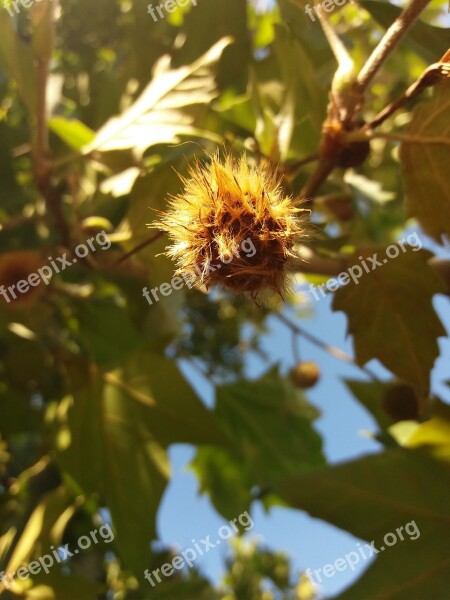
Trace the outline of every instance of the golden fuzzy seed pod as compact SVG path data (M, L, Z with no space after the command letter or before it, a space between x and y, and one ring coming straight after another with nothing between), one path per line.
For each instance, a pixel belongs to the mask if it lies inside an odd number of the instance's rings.
M167 232L173 243L165 253L177 262L177 274L189 277L192 282L209 288L218 284L237 293L249 293L254 299L264 290L272 290L282 295L286 287L286 262L293 254L294 239L298 236L307 237L309 211L295 206L293 199L285 196L275 170L267 165L249 166L244 155L239 160L228 156L222 161L215 155L207 165L196 164L190 171L190 178L183 178L184 192L170 199L170 209L155 226Z

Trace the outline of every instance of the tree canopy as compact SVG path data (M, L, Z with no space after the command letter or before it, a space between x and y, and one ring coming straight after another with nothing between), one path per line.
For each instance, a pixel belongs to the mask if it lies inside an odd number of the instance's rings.
M372 544L375 559L353 585L336 597L340 600L450 600L448 539L450 530L450 408L430 379L447 334L434 302L439 294L448 312L450 211L450 30L444 26L448 0L308 2L301 0L172 0L148 6L137 0L3 0L0 15L0 598L31 600L313 600L321 576L290 572L289 557L251 539L252 506L289 507L309 514ZM155 586L144 576L176 561L173 549L157 546L156 518L171 476L170 447L186 443L196 448L191 466L200 488L232 532L224 580L211 582L187 557ZM360 378L344 381L354 400L372 416L379 452L338 465L329 463L315 422L321 413L307 397L325 367L305 359L299 348L304 338L360 370ZM344 313L355 352L351 357L303 325L325 297L332 297L332 311ZM262 349L261 338L271 317L290 329L293 338L292 365L279 365ZM197 373L214 388L214 403L207 406L186 375L186 369ZM261 378L248 376L248 356L257 354L267 367Z

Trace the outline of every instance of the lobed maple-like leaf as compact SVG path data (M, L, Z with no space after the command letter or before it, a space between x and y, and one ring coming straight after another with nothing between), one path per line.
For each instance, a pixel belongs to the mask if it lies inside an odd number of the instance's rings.
M345 312L348 318L348 332L354 336L354 346L357 363L362 365L375 358L396 375L414 386L420 398L422 410L428 397L430 372L439 353L437 337L445 335L445 331L433 308L432 301L434 294L444 291L443 285L427 263L430 255L427 251L407 251L394 259L382 258L383 250L377 252L382 264L361 277L356 284L351 281L335 293L333 304L333 310ZM361 251L364 256L371 256L373 249L367 252ZM359 259L355 258L355 264L359 264Z
M207 52L192 64L175 69L169 69L169 60L167 56L161 58L155 67L153 79L134 103L120 115L112 118L98 131L94 139L83 148L83 154L89 154L94 151L105 152L116 150L133 150L139 158L149 147L159 144L171 144L179 141L179 135L197 135L204 136L209 135L195 127L194 118L185 111L186 107L197 105L207 105L218 95L212 66L219 60L224 50L231 42L231 38L225 37L217 43Z

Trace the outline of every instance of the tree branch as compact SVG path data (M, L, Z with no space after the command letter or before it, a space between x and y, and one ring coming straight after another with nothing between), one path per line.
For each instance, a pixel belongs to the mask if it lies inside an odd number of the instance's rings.
M410 3L398 17L387 31L361 70L357 77L356 86L357 91L362 94L385 61L410 28L415 22L431 0L411 0Z
M50 160L49 132L47 114L47 91L53 45L46 37L53 34L54 8L50 1L42 6L38 5L34 6L32 16L33 28L33 36L36 35L36 44L33 43L33 50L36 57L38 88L38 99L36 121L36 128L33 146L33 163L37 188L44 197L49 211L52 215L56 227L60 233L61 241L66 247L70 247L70 231L64 213L62 205L62 197L63 187L54 185L52 181L53 171Z
M298 258L290 258L287 263L288 271L312 274L330 276L336 276L349 268L348 259L344 257L333 258L320 256L307 246L302 246L297 250Z

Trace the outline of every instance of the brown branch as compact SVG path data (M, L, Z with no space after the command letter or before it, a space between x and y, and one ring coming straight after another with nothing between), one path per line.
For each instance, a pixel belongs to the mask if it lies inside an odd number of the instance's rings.
M281 165L278 166L278 169L281 174L287 177L291 177L295 175L298 170L307 165L311 163L319 160L319 153L314 153L302 159Z
M332 172L336 166L336 162L332 160L321 159L316 168L300 192L300 196L306 200L304 205L305 207L312 204L314 196L324 182Z
M287 267L290 272L295 272L328 276L336 276L347 270L349 266L347 257L327 257L321 256L316 253L310 248L306 246L300 246L297 250L298 258L290 258L287 263Z
M37 222L42 218L36 213L31 216L22 216L11 218L6 221L0 224L0 232L1 232L22 227L34 222Z
M349 85L352 75L352 62L344 46L324 16L320 20L326 36L339 63L339 67L334 79L326 124L340 123L344 130L352 131L355 120L355 115L362 108L364 91L385 61L431 0L411 0L410 3L389 28L357 76L353 84ZM321 153L319 164L306 183L301 191L301 195L306 198L308 204L312 205L312 198L323 183L339 163L340 152L345 149L338 146L330 153ZM327 130L325 126L322 138L322 147L327 146Z
M49 142L49 131L47 115L47 89L50 70L51 50L38 51L36 61L37 68L38 96L36 120L36 128L32 152L34 172L37 187L46 202L48 210L52 215L55 226L60 234L61 242L70 249L70 231L64 213L62 202L63 186L55 186L52 181L53 170L51 164L51 156ZM49 27L53 27L53 6L49 3L46 8L49 12L49 16L41 17L50 19ZM43 25L42 24L36 24L36 28Z
M411 0L410 4L408 5L389 28L362 68L357 77L356 88L359 94L362 94L385 61L390 55L394 49L430 2L432 0Z
M411 85L401 97L391 103L386 107L369 123L364 126L362 130L374 129L380 125L407 102L421 93L427 88L435 84L444 79L450 78L450 62L439 62L432 65L425 70L416 82Z

